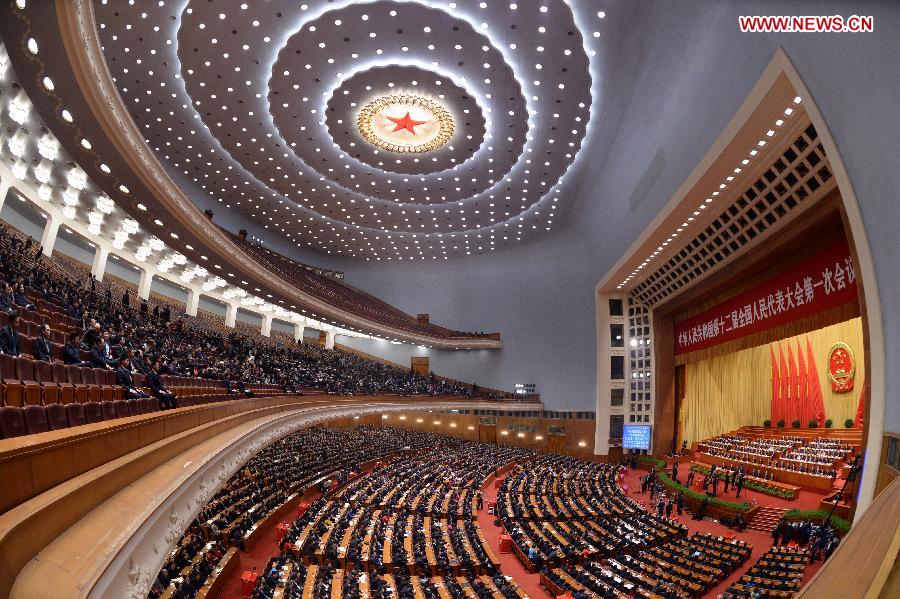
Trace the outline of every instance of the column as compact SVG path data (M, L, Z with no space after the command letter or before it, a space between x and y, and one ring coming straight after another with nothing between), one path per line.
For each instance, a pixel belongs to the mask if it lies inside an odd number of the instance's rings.
M262 320L261 331L261 335L267 337L271 336L272 316L268 314L264 314Z
M225 323L227 327L231 328L235 328L236 324L236 317L238 308L238 304L228 304L226 310Z
M296 342L302 342L303 340L305 328L305 322L298 322L294 324L294 338Z
M188 293L186 304L186 313L190 316L196 317L198 312L200 293L198 290L189 288Z
M8 178L7 180L0 181L0 210L2 210L2 206L4 205L6 197L10 189L11 185Z
M95 248L94 258L91 270L91 274L98 280L102 281L105 271L105 267L109 253L109 249L98 244Z
M146 300L150 298L150 290L153 277L153 273L147 268L142 268L138 288L138 298Z
M326 336L325 345L325 349L334 349L335 341L335 333L333 329L325 330Z
M41 241L42 251L45 256L51 257L57 236L60 224L60 220L53 217L53 215L48 213L48 214Z

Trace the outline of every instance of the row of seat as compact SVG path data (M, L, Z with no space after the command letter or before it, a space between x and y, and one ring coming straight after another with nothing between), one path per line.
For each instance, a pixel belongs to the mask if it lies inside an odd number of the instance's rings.
M94 402L124 399L123 389L116 384L115 373L110 370L87 368L59 363L52 363L21 356L15 357L0 353L0 397L4 406L18 407L29 405L40 405Z
M0 436L5 439L25 435L56 430L159 411L161 402L155 398L78 403L41 405L28 405L23 408L8 406L0 408Z

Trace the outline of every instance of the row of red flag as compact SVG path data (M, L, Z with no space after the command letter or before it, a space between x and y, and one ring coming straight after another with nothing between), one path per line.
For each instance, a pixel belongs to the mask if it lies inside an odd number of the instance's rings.
M778 359L776 359L774 348L770 346L772 381L771 421L775 424L782 419L788 427L795 420L799 420L802 427L807 427L809 422L814 419L820 428L824 426L826 417L822 388L811 344L807 337L806 342L806 360L799 339L797 343L796 361L791 343L787 342L787 360L780 344L778 344ZM864 413L864 385L859 401L855 422L855 427L861 427Z
M787 362L782 347L778 344L778 359L777 362L774 349L770 345L772 376L772 392L771 419L774 425L783 420L788 427L795 420L799 420L802 427L807 427L810 420L815 419L819 428L824 426L826 417L822 390L810 341L806 339L806 361L798 339L797 344L797 360L795 361L792 345L788 341L787 348Z

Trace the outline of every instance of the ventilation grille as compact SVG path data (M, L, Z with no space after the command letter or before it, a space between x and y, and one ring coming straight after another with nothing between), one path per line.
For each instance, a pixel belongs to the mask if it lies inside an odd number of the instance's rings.
M773 162L765 172L754 182L727 208L676 254L634 288L631 296L652 307L714 270L717 266L766 236L781 222L797 213L799 207L808 205L834 188L833 171L812 124L809 124Z

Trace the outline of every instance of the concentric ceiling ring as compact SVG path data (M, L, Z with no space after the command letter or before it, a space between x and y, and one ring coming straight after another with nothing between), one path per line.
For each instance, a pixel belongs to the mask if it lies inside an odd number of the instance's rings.
M359 72L345 80L332 94L327 106L327 122L330 135L343 151L356 160L381 170L405 174L426 174L444 171L458 166L471 158L479 148L486 134L486 125L482 110L471 94L456 85L449 78L415 67L379 67ZM404 156L410 149L399 147L400 155L384 154L393 151L389 146L399 142L389 136L382 146L377 139L367 139L360 129L360 120L367 108L379 108L374 114L382 113L386 118L403 116L405 112L395 103L393 112L384 113L383 108L391 108L382 101L377 107L375 103L398 95L412 96L432 105L429 110L434 113L446 112L443 119L451 119L451 128L445 131L450 137L443 138L438 152L430 151L439 147L428 148L429 155ZM401 132L406 138L398 141L415 142L416 136ZM355 122L348 122L347 115L357 114ZM375 82L386 82L391 85L378 86ZM390 126L392 122L388 121L383 125Z
M579 152L590 119L591 81L585 41L566 0L521 0L513 5L464 0L357 1L307 0L298 5L292 0L224 6L198 0L171 0L138 6L95 0L98 23L109 65L134 118L171 172L195 195L202 194L305 246L350 255L412 257L468 252L478 234L502 244L550 227L559 194L552 194ZM457 101L448 100L447 109L457 122L453 139L420 158L404 154L400 165L368 156L347 141L354 133L360 104L381 96L415 92L439 77L451 82L478 106L485 133L459 143L456 136L465 129ZM385 69L385 85L332 112L349 94L343 94L349 82L374 69ZM415 68L432 76L426 77L401 77L401 69ZM450 160L465 147L465 158Z

